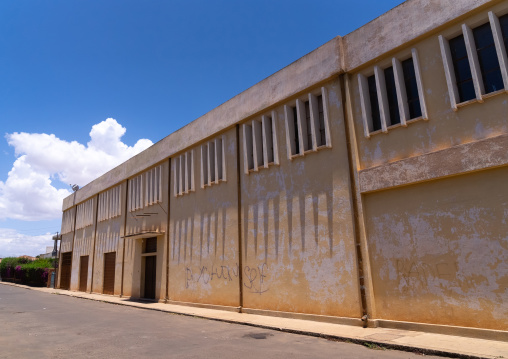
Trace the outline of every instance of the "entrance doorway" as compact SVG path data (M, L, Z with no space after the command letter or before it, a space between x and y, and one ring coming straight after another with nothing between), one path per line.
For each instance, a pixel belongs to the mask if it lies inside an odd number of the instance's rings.
M71 277L72 257L72 252L61 253L62 257L61 271L60 288L62 289L69 290L70 288Z
M80 259L80 269L79 274L80 272L79 279L79 291L86 292L87 288L88 270L88 264L89 256L81 256Z
M156 272L156 255L150 256L145 256L145 263L144 274L145 272L144 281L144 298L149 299L155 299L155 294Z
M115 271L116 261L116 252L104 253L104 269L103 290L103 294L108 294L113 295L114 293Z

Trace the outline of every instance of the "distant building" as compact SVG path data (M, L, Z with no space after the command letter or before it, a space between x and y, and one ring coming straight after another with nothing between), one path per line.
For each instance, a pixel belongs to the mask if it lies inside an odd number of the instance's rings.
M57 250L56 256L53 256L53 251L54 247L52 246L46 246L46 252L42 254L39 255L40 258L57 258L59 253Z
M508 317L508 68L508 1L474 0L410 0L345 36L334 39L184 127L64 199L59 288L150 299L163 302L227 308L248 313L306 318L362 326L368 317L368 325L507 339Z

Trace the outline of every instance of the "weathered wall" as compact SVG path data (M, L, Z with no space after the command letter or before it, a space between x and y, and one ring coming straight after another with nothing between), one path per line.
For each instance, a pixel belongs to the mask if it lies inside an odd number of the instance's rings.
M146 205L143 208L132 211L127 210L126 227L124 277L124 295L138 298L143 295L143 288L142 284L144 271L142 257L142 238L136 235L147 232L154 232L159 233L157 241L156 278L156 300L162 300L165 298L166 288L166 266L165 261L167 241L167 223L169 206L168 201L169 165L169 160L156 164L161 166L162 182L162 202ZM144 196L146 191L146 182L144 180L142 189ZM154 237L154 234L149 234L145 237ZM127 196L127 202L129 199L130 191ZM147 171L140 173L144 175Z
M490 170L366 195L365 200L368 240L371 253L371 260L377 311L379 317L385 319L506 330L508 326L508 191L506 185L508 178L508 167Z
M122 197L122 217L98 224L93 290L101 292L104 252L117 250L117 280L123 269L123 292L124 296L143 297L143 238L157 236L156 299L165 299L167 288L169 301L244 307L244 308L354 318L362 317L359 277L364 270L365 298L371 318L503 330L508 329L508 244L507 230L508 204L507 179L508 99L506 90L452 110L437 35L458 36L462 22L474 27L488 22L487 10L503 14L508 12L507 1L471 0L460 1L411 0L343 38L337 38L215 109L63 200L65 209L123 181L123 193L133 178L157 163L163 164L163 202L124 213L129 196ZM428 120L420 119L365 137L364 133L357 75L372 76L375 64L382 69L391 66L392 56L402 61L411 57L413 47L418 53ZM328 92L332 146L288 160L284 106L303 99L324 84ZM280 163L245 174L242 124L274 111ZM201 189L201 144L224 135L227 180ZM79 255L91 255L95 224L62 236L62 252L71 251L74 238L71 290L79 287ZM195 191L174 196L174 174L169 166L179 154L193 150ZM336 76L345 69L351 71L345 76L351 98L346 127L342 102L341 85ZM358 236L364 268L359 269L355 243ZM120 281L115 282L115 295L122 289ZM125 258L121 266L123 246L125 242ZM126 240L121 239L124 221ZM240 179L236 161L240 161ZM235 126L239 125L239 142Z
M226 164L226 181L201 188L200 174L201 170L201 145L191 148L194 154L195 191L175 197L174 193L173 176L171 177L170 200L171 206L170 221L169 276L169 300L176 301L202 303L230 306L239 306L238 214L236 144L236 129L234 128L222 134L224 143Z
M485 103L472 103L460 108L455 112L451 108L437 33L411 46L418 50L421 66L425 98L429 117L429 121L420 121L410 124L406 127L400 127L389 129L388 133L380 133L372 136L368 139L363 136L363 128L359 89L356 73L352 75L354 117L360 163L360 170L373 167L411 157L448 148L452 146L496 136L508 133L508 104L506 93L485 99ZM383 68L391 66L391 57L403 60L411 56L411 47L380 60L375 64ZM465 21L478 24L488 22L487 10L482 12ZM442 31L445 36L460 33L460 23ZM360 72L367 76L373 74L373 65Z
M399 47L404 47L407 43L438 29L445 24L468 12L473 11L479 7L500 2L501 0L411 0L403 3L372 21L343 37L345 61L345 71L351 71Z
M507 167L488 169L505 165L506 141L504 135L508 134L508 104L506 92L485 98L483 103L474 101L453 111L450 102L437 33L427 37L407 48L379 60L376 64L383 69L390 66L392 56L402 61L410 56L412 48L416 48L420 59L424 91L429 120L409 123L407 127L388 128L388 133L378 133L364 138L359 89L356 73L352 77L352 106L357 145L359 180L370 261L376 318L391 320L506 330L508 322L508 281L506 221L508 194L505 188L508 177ZM453 37L460 33L461 22L473 27L488 22L487 10L481 10L440 32L446 37ZM362 68L361 73L369 77L373 72L373 66ZM488 10L506 7L506 2Z
M62 257L61 253L64 253L72 251L72 244L74 236L74 231L70 232L62 235L60 251L60 255L58 267L60 270L62 266ZM56 287L59 288L60 286L60 282L61 276L60 272L58 273Z
M93 282L92 291L96 293L103 293L104 273L104 253L116 252L115 280L114 289L114 295L121 295L122 261L124 238L126 199L127 182L125 181L120 186L121 202L121 215L113 218L102 221L98 221L96 235L93 275Z
M276 108L277 116L276 122L280 164L241 175L243 260L244 308L250 308L302 313L361 318L361 306L355 248L349 171L341 93L339 80L326 84L329 96L329 118L331 133L332 147L318 150L290 160L287 155L286 130L283 107ZM241 168L245 166L242 155ZM308 99L307 92L301 99ZM240 143L244 143L242 134Z
M75 230L74 241L72 256L72 268L70 288L72 290L79 290L80 268L80 256L89 256L88 263L87 286L86 292L91 292L92 263L95 234L97 204L97 196L92 198L93 222L92 224ZM77 215L79 215L78 211Z

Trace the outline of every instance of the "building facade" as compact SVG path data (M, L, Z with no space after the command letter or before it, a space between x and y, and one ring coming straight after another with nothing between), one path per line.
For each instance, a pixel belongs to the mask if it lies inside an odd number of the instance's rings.
M59 288L155 300L167 303L215 307L251 313L312 319L356 325L404 328L508 340L508 0L410 0L344 37L337 37L167 137L64 199L63 208Z

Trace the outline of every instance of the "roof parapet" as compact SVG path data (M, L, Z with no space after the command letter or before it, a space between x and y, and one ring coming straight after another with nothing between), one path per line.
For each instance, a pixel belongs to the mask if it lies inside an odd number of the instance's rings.
M484 5L497 3L501 0L408 0L363 26L343 37L345 61L345 72L351 71L375 59L444 25Z
M99 193L185 149L211 137L231 127L247 118L263 111L317 84L343 72L342 61L342 37L336 37L323 45L246 90L180 129L171 134L142 152L94 180L63 200L63 211Z

